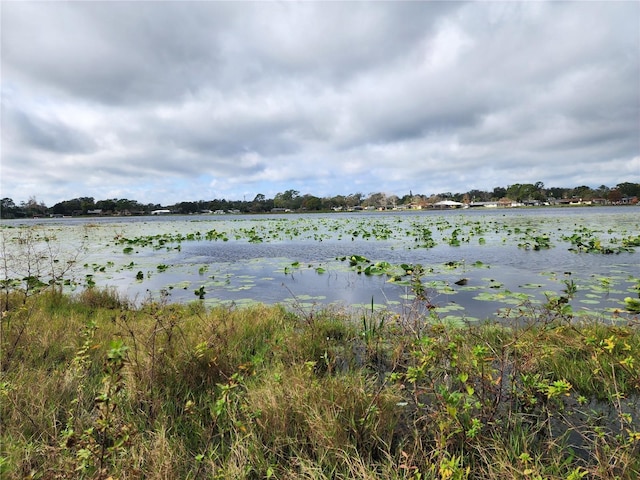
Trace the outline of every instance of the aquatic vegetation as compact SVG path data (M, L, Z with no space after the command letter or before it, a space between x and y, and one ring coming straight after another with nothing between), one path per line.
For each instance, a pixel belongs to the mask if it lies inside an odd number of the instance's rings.
M624 300L626 307L630 312L639 313L640 313L640 298L625 297Z
M630 236L622 240L622 243L623 247L633 247L637 246L640 247L640 235L636 235L638 236Z
M547 249L551 248L550 237L547 235L535 235L527 234L518 245L519 247L527 250L531 249L536 250Z
M629 243L628 245L623 242L623 246L616 246L604 244L601 239L594 236L594 232L583 227L579 232L571 235L561 236L562 240L568 241L573 245L568 250L579 253L591 253L610 254L626 252L634 252Z
M338 303L343 299L362 305L373 294L392 309L405 309L407 298L412 296L413 266L421 265L420 279L426 290L431 290L444 308L454 294L470 315L484 317L502 306L501 300L493 303L479 293L505 290L533 295L536 301L545 301L544 292L558 292L564 288L562 271L555 271L556 265L567 264L562 269L576 269L575 260L567 260L558 246L568 243L570 253L615 255L624 272L616 275L614 265L602 265L593 279L588 273L589 260L579 260L574 280L581 288L572 305L576 311L587 311L588 307L615 318L617 308L627 312L623 298L636 286L633 279L639 275L634 258L640 223L631 211L615 210L616 218L603 214L558 215L551 209L549 214L521 215L517 212L461 212L391 213L266 217L260 216L227 218L195 217L180 222L169 220L156 221L93 223L90 230L58 222L32 229L20 228L5 229L13 239L7 245L19 246L18 232L31 232L31 240L46 249L58 245L74 245L91 240L85 251L86 259L75 265L73 275L58 276L57 283L69 290L87 285L113 286L143 298L170 289L173 301L188 301L194 297L177 284L188 282L190 291L204 286L207 291L216 290L215 297L222 301L241 300L240 293L249 291L255 299L267 298L269 302L285 301L293 291L297 295L313 292L326 297L325 304ZM50 280L42 267L39 272L9 273L2 280L3 291L21 288L32 291L48 287ZM493 281L483 280L479 269L491 269ZM254 280L246 281L240 277L246 274L254 275ZM455 249L455 260L449 260Z

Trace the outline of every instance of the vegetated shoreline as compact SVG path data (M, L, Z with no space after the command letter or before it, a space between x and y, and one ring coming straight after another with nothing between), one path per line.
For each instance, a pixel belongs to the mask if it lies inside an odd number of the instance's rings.
M0 222L33 221L72 219L89 219L135 217L158 217L165 218L169 217L192 216L217 217L221 215L238 216L253 216L260 217L271 216L312 215L323 215L330 214L341 215L360 212L370 214L374 213L405 212L418 212L427 214L440 213L444 211L462 211L467 209L458 207L444 208L429 207L418 209L379 208L363 209L346 209L338 210L330 208L316 210L290 209L259 211L239 211L209 212L190 212L186 213L173 211L160 215L149 212L135 213L111 213L63 215L45 214L23 217L3 216L0 211ZM484 210L489 211L553 210L580 209L584 210L595 209L602 207L629 208L638 207L639 203L613 204L601 204L579 203L577 204L566 204L503 206L493 209L481 207L472 207L472 211Z
M447 324L435 314L400 315L370 310L354 317L334 309L291 311L281 306L221 307L207 310L202 302L176 304L152 300L136 308L112 290L91 288L72 296L48 289L30 296L4 290L2 300L0 407L0 477L5 478L406 478L418 479L559 478L637 478L640 474L640 320L633 314L624 322L577 319L567 307L570 291L550 299L544 306L524 305L522 316L509 325L492 322L464 326Z

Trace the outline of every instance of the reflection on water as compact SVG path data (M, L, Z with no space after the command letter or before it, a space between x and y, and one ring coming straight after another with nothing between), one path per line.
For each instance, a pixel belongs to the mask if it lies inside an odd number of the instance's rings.
M269 302L279 302L291 297L310 296L320 303L338 302L347 305L367 305L372 301L397 309L411 302L411 291L408 287L389 283L387 276L366 276L349 269L347 263L337 259L355 254L367 257L371 262L386 261L393 264L422 264L432 269L423 278L425 285L434 285L429 291L430 300L437 305L457 304L463 306L467 316L486 318L496 312L498 301L487 301L485 296L478 299L478 292L487 291L492 292L501 291L520 292L535 300L544 301L549 294L560 294L566 287L565 281L576 279L580 286L574 304L579 305L590 298L599 306L614 306L620 299L619 291L601 291L597 297L593 297L593 284L599 277L617 279L624 283L629 278L629 287L633 286L632 277L638 278L640 272L637 255L625 253L615 257L600 255L577 255L558 249L534 252L522 250L513 246L486 247L464 246L453 249L447 246L412 250L393 248L393 244L386 242L355 242L347 245L337 242L324 242L320 245L290 242L278 244L196 244L183 247L184 263L209 264L214 276L236 271L238 275L250 275L253 279L250 297ZM222 294L223 298L244 299L243 290L233 292L230 287ZM285 268L295 261L300 261L303 267L291 268L286 275ZM212 284L211 296L219 296L219 291ZM327 271L320 275L314 269L320 265ZM176 293L179 298L188 298L191 292L187 292L184 296ZM464 285L455 284L464 278ZM512 305L514 299L505 298ZM447 267L454 261L455 267Z
M358 254L373 263L421 264L426 268L422 281L427 288L430 307L439 314L481 319L529 301L540 303L566 289L569 281L578 287L572 303L576 311L612 312L624 307L623 297L639 295L636 290L640 281L640 250L609 255L571 252L570 236L601 241L619 247L623 238L640 234L638 208L545 209L485 211L405 212L314 215L244 216L204 216L71 219L3 223L10 226L34 226L65 245L76 245L82 237L88 247L80 277L88 275L99 285L116 286L129 296L140 299L166 291L174 301L195 301L194 290L204 287L206 303L237 302L292 302L299 306L333 303L364 308L373 302L401 312L413 302L410 287L389 282L389 276L358 273L343 258ZM131 253L124 253L122 238L133 240L143 236L150 241L146 244L132 242ZM223 232L228 241L202 239L208 231ZM552 248L533 249L543 236L549 240ZM432 248L421 248L428 238L436 245ZM162 243L153 238L165 235ZM14 233L21 228L5 229Z

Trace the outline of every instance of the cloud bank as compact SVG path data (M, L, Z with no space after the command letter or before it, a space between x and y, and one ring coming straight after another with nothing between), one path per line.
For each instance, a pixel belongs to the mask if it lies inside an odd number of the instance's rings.
M1 196L22 200L34 195L48 204L80 196L135 199L142 202L168 204L184 200L253 198L258 192L270 197L289 188L320 196L357 192L418 193L460 192L541 181L548 186L608 185L640 181L640 4L634 2L149 2L6 2L2 3L2 107Z

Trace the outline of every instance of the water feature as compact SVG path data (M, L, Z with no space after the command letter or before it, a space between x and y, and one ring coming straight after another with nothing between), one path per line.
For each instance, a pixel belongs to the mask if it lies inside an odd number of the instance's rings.
M596 207L588 208L561 208L343 213L327 214L246 216L232 215L47 219L2 222L3 255L13 267L5 269L4 279L17 281L28 276L24 271L25 245L31 243L40 257L54 256L56 261L49 272L74 259L74 264L64 275L69 290L94 285L114 287L133 300L169 295L171 301L191 301L199 299L210 305L225 303L282 302L305 308L322 303L362 308L387 308L398 311L412 306L415 296L406 269L419 263L425 269L420 279L426 290L429 307L440 315L475 320L493 317L497 312L506 318L517 305L539 304L570 289L576 291L571 303L575 312L623 320L635 312L627 312L625 298L638 298L640 285L640 213L636 207ZM46 277L45 261L39 274Z

